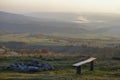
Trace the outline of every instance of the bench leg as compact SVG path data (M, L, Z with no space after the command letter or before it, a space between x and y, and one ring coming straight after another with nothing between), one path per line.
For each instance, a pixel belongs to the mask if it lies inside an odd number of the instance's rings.
M94 61L90 62L90 71L93 71L94 69Z
M79 74L81 74L81 66L78 66L76 69L76 73Z

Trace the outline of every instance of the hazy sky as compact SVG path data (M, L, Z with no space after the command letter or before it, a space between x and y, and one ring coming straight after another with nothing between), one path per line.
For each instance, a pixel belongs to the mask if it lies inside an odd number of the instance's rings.
M45 11L50 12L103 12L116 13L120 13L120 0L0 0L0 11L6 11L18 13L22 13L37 12L47 12Z

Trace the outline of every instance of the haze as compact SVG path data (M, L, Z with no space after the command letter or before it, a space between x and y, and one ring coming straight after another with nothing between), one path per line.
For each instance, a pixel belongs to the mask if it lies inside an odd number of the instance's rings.
M73 12L77 13L82 12L97 12L112 13L120 13L120 0L0 0L0 11L4 11L18 13L22 13L37 12Z

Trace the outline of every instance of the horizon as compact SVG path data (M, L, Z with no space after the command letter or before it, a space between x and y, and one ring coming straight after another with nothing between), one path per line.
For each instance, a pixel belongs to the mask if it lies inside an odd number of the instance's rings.
M91 34L94 38L94 35L108 36L112 36L119 37L120 33L120 27L119 29L120 22L119 24L120 19L120 15L119 11L114 11L117 6L120 7L120 6L116 5L119 4L120 1L115 1L111 0L108 4L108 0L105 1L101 0L102 1L94 0L90 1L86 0L70 0L72 1L64 0L59 1L57 0L51 0L53 2L50 2L50 0L44 0L45 1L39 0L24 0L26 1L22 0L0 0L0 9L0 19L1 17L0 24L1 24L0 31L18 32L20 33L29 32L33 33L37 32L50 33L57 34L55 33L62 34L72 34L76 35L77 34L82 34L80 33L87 35ZM99 11L100 10L95 11L93 10L94 8L99 9L101 10ZM102 11L103 6L104 7L108 10L103 9ZM80 9L83 8L87 11L82 10ZM79 9L82 11L77 11L75 10ZM48 6L51 9L49 10L48 11ZM116 4L112 9L111 7ZM67 11L64 10L68 9L67 10ZM97 5L96 7L94 6ZM35 10L33 9L36 8ZM71 11L70 9L71 7Z
M66 0L43 0L45 1L41 0L9 0L11 1L7 0L1 0L0 3L0 11L2 11L14 13L20 13L18 14L37 12L58 12L73 13L89 12L96 13L115 13L120 14L120 1L118 0L114 1L116 0L70 0L72 1Z

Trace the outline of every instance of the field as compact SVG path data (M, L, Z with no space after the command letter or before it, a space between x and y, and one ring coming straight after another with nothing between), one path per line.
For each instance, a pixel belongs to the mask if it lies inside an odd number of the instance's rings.
M53 53L55 54L45 55L40 55L38 54L34 55L30 55L28 54L12 56L13 55L1 55L0 58L0 64L1 62L0 69L0 79L3 80L120 80L120 63L119 65L120 58L115 56L120 56L120 55L111 55L106 54L105 56L102 54L98 55L94 54L87 56L89 55L79 54L64 54L66 55L61 54L57 54ZM26 73L14 71L9 71L5 69L6 66L12 63L19 62L28 62L33 60L36 59L40 62L45 62L49 63L55 67L55 69L50 71L44 71L32 73ZM72 64L77 62L80 61L84 60L90 57L91 56L93 56L97 58L96 62L95 63L95 69L92 73L92 71L89 71L89 64L82 66L82 74L80 75L76 74L76 71L74 67L72 67Z
M0 52L0 80L120 80L120 43L119 39L84 39L79 37L77 38L71 38L45 35L41 34L29 35L31 34L1 34L0 37L0 47L3 48L7 48L8 52L5 54L1 54ZM16 62L29 62L33 60L37 60L40 62L44 62L49 63L55 67L55 69L50 71L43 71L31 73L27 73L16 71L12 71L6 70L6 66ZM97 58L95 62L95 67L94 71L89 71L89 64L83 65L82 68L82 75L76 74L76 69L71 65L75 63L89 58L90 57L95 57ZM38 51L42 49L45 49L49 51L49 53L47 54L42 54ZM11 51L15 51L19 54L12 54L8 53Z

